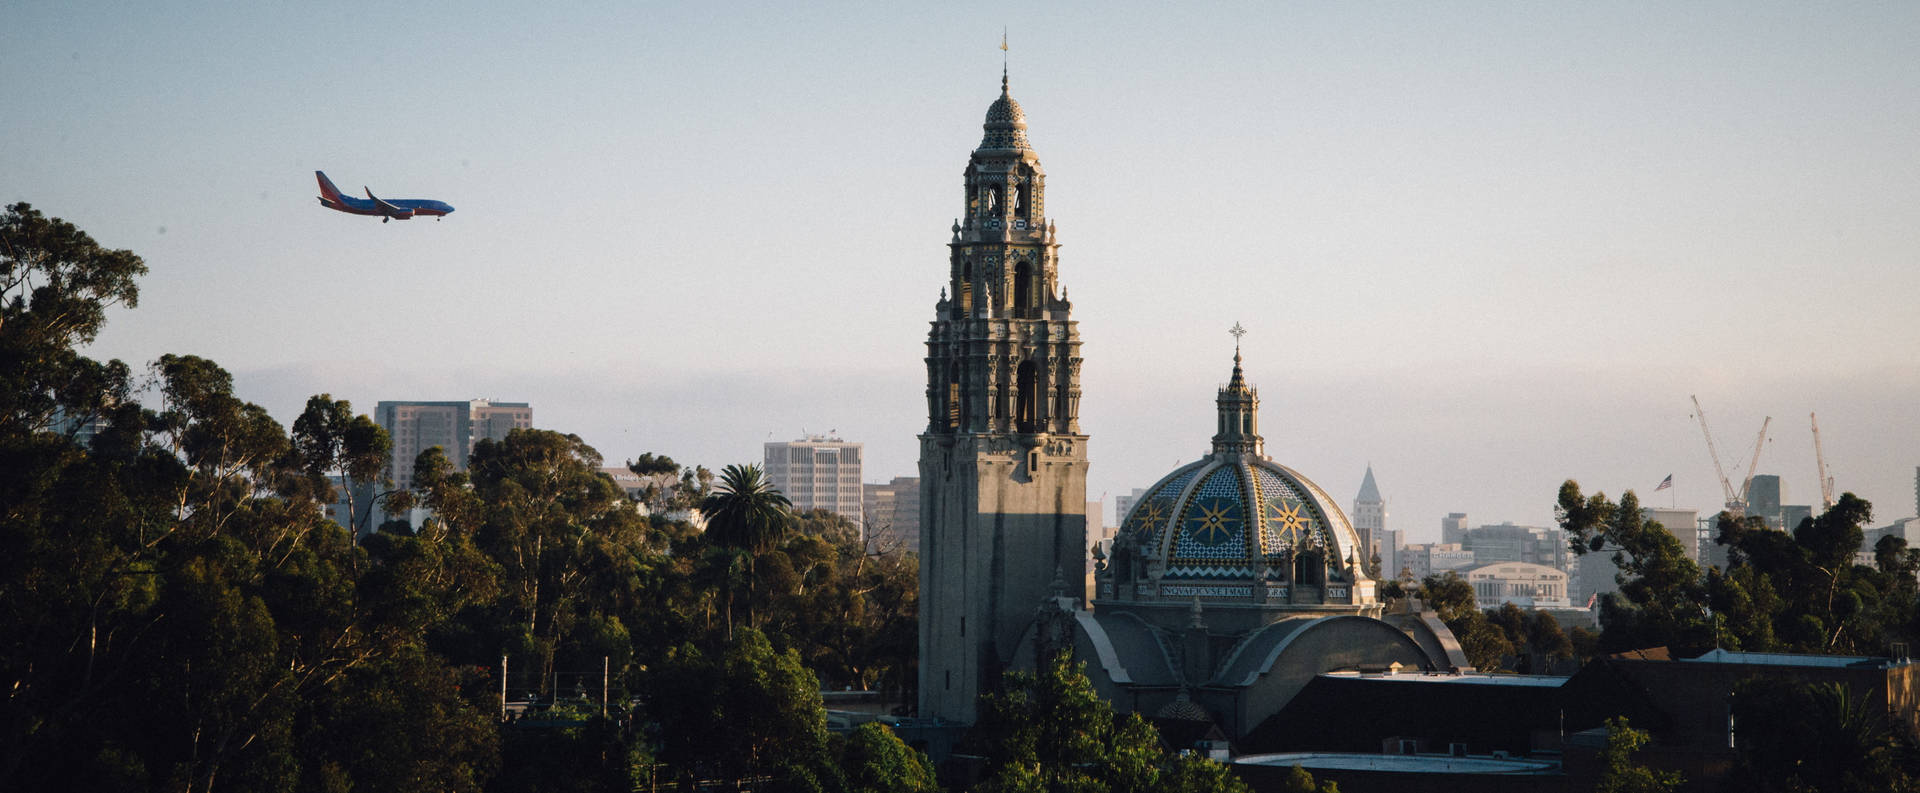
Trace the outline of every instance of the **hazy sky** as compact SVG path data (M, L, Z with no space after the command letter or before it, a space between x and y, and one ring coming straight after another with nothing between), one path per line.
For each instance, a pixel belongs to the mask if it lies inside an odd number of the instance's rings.
M912 4L389 3L322 11L300 4L5 4L0 27L0 201L26 201L148 261L139 309L116 312L92 354L142 363L168 352L202 354L233 370L242 394L289 422L309 394L328 391L367 412L381 399L530 401L539 426L581 434L614 464L648 450L711 466L760 460L761 442L832 430L866 444L868 481L913 474L924 415L924 337L940 288L965 165L1001 76L1000 28L1010 29L1012 84L1049 177L1048 208L1064 242L1061 270L1085 344L1083 427L1092 435L1090 497L1142 487L1208 449L1215 387L1229 375L1232 323L1242 322L1269 452L1349 503L1371 461L1395 527L1429 539L1444 514L1547 525L1560 481L1708 511L1723 499L1687 396L1698 393L1729 463L1750 449L1763 416L1775 418L1759 469L1785 476L1791 503L1819 501L1807 413L1818 411L1832 475L1877 506L1876 524L1914 514L1920 426L1920 3L1607 3L1045 4L989 2L921 9ZM314 200L313 170L390 198L439 198L459 208L449 219L389 223L327 211Z

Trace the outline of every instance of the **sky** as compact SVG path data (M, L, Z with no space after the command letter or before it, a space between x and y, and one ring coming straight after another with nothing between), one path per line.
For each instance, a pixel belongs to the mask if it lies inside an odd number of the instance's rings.
M762 443L829 431L866 445L868 482L913 475L925 417L923 352L967 163L1005 62L1048 177L1048 209L1063 241L1060 272L1084 341L1082 428L1090 434L1089 499L1141 488L1208 451L1215 389L1230 373L1234 322L1244 324L1247 376L1260 388L1267 452L1349 504L1370 464L1389 506L1388 526L1431 541L1444 515L1549 526L1560 482L1710 513L1725 499L1689 398L1697 394L1736 486L1767 417L1758 470L1784 477L1789 503L1819 503L1811 413L1837 486L1874 502L1877 525L1914 514L1920 417L1920 3L1627 3L987 3L384 4L376 11L282 3L0 4L0 202L25 201L147 261L138 308L116 310L89 354L140 365L167 353L204 355L233 372L239 393L289 423L310 394L329 393L368 413L378 401L485 398L532 403L536 426L580 434L614 465L648 451L711 467L760 460ZM438 198L458 208L448 219L384 223L319 207L312 171L389 198Z

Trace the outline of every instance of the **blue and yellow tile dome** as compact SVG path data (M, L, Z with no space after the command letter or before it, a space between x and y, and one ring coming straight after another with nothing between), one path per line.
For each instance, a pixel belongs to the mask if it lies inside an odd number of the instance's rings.
M1167 565L1169 574L1231 575L1237 572L1251 573L1281 565L1289 555L1307 550L1329 551L1330 561L1343 561L1358 539L1348 520L1323 490L1299 473L1264 458L1242 454L1217 454L1175 470L1142 494L1122 524L1120 534L1144 554Z

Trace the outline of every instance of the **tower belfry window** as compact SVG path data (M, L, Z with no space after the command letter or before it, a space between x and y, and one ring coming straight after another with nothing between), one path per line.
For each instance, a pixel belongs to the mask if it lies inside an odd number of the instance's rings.
M1015 268L1014 300L1015 316L1024 317L1023 311L1032 307L1031 268L1027 262L1021 261Z
M959 281L955 286L956 304L963 313L972 313L972 284L973 274L970 260L964 260Z
M1029 359L1020 364L1017 377L1018 389L1017 430L1021 432L1036 432L1037 414L1037 378L1034 363Z

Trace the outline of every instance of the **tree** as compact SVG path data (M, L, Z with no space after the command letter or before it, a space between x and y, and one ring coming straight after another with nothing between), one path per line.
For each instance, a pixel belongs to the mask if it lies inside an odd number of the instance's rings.
M628 462L626 467L635 474L645 477L650 477L665 474L677 474L681 468L671 458L664 455L655 455L651 453L643 453L637 458Z
M1633 762L1632 754L1651 740L1645 732L1632 728L1625 718L1616 716L1606 721L1608 736L1600 755L1601 773L1595 789L1597 793L1669 793L1679 788L1683 781L1679 772L1652 770Z
M1157 731L1137 714L1116 715L1099 696L1070 654L1060 653L1035 672L1008 673L1000 690L981 698L981 717L966 741L987 758L987 776L978 790L996 793L1003 791L1074 791L1126 793L1173 790L1245 793L1247 786L1220 765L1202 757L1170 753L1164 750Z
M382 474L392 450L392 442L385 429L363 414L354 415L349 402L332 400L328 393L312 396L292 427L292 450L295 465L305 472L313 488L327 500L335 500L328 476L336 472L342 477L347 496L349 530L357 537L370 530L366 523L378 497L371 494L367 501L368 515L360 515L358 493L362 486L379 487L388 484Z
M1430 575L1421 582L1420 595L1454 634L1468 660L1477 670L1494 671L1502 668L1502 658L1516 653L1514 645L1500 629L1489 621L1487 614L1479 609L1472 585L1451 571L1438 575Z
M25 202L10 205L0 217L0 433L17 437L51 428L57 417L78 423L99 416L131 397L128 367L116 361L103 364L81 356L76 349L94 340L105 323L107 309L116 305L137 306L139 292L136 280L148 270L141 258L127 250L108 250L70 223L43 215Z
M1336 783L1329 781L1322 783L1317 782L1310 772L1306 771L1303 766L1296 764L1291 768L1278 789L1279 793L1339 793L1339 789Z
M847 740L842 762L846 775L848 793L935 793L938 789L932 766L925 754L909 747L896 736L891 729L877 722L868 722L853 731Z
M739 574L730 573L725 578L727 597L727 632L731 637L736 583L742 580L752 589L756 557L775 547L792 526L791 502L765 479L760 468L751 464L732 464L723 469L720 480L713 493L705 497L699 507L708 519L707 535L714 546L729 553L716 560L730 571L739 570Z
M1713 647L1714 634L1699 566L1687 557L1677 539L1658 523L1644 520L1636 495L1627 490L1616 504L1601 493L1583 497L1577 482L1568 479L1561 487L1556 510L1561 528L1568 534L1571 548L1576 554L1611 551L1621 591L1602 600L1602 651L1615 651L1662 645L1671 647L1677 653L1698 653Z
M817 776L827 767L825 713L816 679L792 650L776 652L764 634L750 628L741 630L715 657L687 643L680 647L649 676L648 713L659 727L660 759L669 767L669 773L685 782L713 778L732 783L765 775L789 782Z
M700 507L708 520L707 531L716 544L756 554L772 549L785 535L792 523L791 502L765 478L759 466L751 464L732 464L723 469L714 493L706 497Z
M469 457L470 495L461 491L467 481L441 471L439 458L423 454L416 462L416 472L426 469L427 503L453 505L457 513L446 517L478 522L449 530L472 532L474 544L498 566L503 601L495 606L505 646L490 648L489 657L503 651L533 653L540 659L539 688L550 688L555 667L577 625L616 614L640 588L634 578L642 572L645 522L627 502L623 491L609 478L599 475L600 454L577 436L545 430L514 429L501 441L480 440Z

